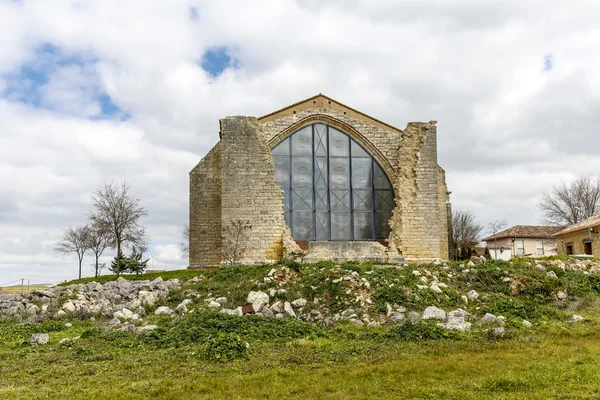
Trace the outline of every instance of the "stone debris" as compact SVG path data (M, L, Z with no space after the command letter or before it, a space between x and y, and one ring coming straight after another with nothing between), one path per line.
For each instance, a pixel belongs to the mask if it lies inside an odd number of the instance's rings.
M424 311L421 317L422 320L435 319L445 321L446 319L446 312L443 310L434 306L428 306Z
M483 326L504 326L504 322L501 318L497 317L490 313L486 313L483 318L482 317L478 323L478 325Z
M33 345L43 345L48 343L49 341L49 334L45 333L37 333L32 335L30 339L30 343Z
M156 315L169 315L173 314L173 310L170 308L166 306L161 306L157 308L154 313Z

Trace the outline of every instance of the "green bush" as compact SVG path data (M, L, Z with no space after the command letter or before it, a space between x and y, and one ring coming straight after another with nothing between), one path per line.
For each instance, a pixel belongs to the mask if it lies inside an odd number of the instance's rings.
M208 360L213 361L224 362L233 360L246 358L248 346L246 342L242 341L239 336L232 333L222 332L208 338L205 354Z
M431 340L452 339L460 339L461 337L460 333L446 329L438 325L438 321L424 321L414 324L409 321L406 323L392 327L386 335L386 338L391 339L409 341Z

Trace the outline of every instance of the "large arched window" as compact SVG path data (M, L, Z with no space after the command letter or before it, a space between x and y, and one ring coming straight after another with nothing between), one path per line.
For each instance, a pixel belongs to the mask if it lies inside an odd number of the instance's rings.
M285 220L291 229L293 238L298 241L340 241L363 240L386 240L390 234L389 221L394 204L394 195L389 179L381 167L370 154L348 135L328 125L317 123L302 128L271 149L275 166L277 183L282 190L285 209Z

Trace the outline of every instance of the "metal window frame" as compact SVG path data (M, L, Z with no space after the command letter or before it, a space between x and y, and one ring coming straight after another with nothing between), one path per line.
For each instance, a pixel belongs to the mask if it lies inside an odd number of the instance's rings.
M288 157L289 163L289 169L288 186L282 189L288 192L289 200L288 213L289 217L287 222L293 235L294 230L293 223L294 208L293 201L293 157L307 157L307 155L294 156L293 152L292 139L295 134L310 126L311 130L312 181L312 226L311 241L317 241L317 221L316 212L326 212L316 210L316 191L315 182L317 167L315 145L316 125L323 125L325 129L325 156L327 168L326 180L327 184L326 192L328 221L327 232L327 241L378 241L385 240L377 237L377 213L391 213L392 210L378 210L376 206L377 202L377 191L375 183L375 166L379 167L388 183L392 197L392 209L395 197L394 189L389 178L385 171L369 151L345 132L322 122L316 122L299 129L286 137L283 141L288 140L288 155L279 157ZM354 200L352 150L352 143L356 143L367 155L371 162L371 183L372 211L354 211ZM348 158L349 212L331 211L331 188L330 183L331 173L331 158ZM332 218L335 213L348 214L350 219L350 239L332 239ZM356 213L363 214L371 214L372 226L371 239L356 239L354 217ZM330 132L331 128L346 136L348 147L348 156L330 156ZM274 146L271 150L276 149L281 143ZM309 210L297 210L305 213Z

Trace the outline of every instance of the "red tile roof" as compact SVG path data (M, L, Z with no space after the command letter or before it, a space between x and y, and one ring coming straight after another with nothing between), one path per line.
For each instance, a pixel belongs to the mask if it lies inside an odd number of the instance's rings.
M553 239L554 234L562 229L562 227L548 226L531 226L517 225L515 226L483 239L482 240L487 242L491 240L505 238L544 238Z
M600 214L596 215L588 218L578 223L565 228L554 234L553 236L557 236L578 231L595 227L600 226Z

